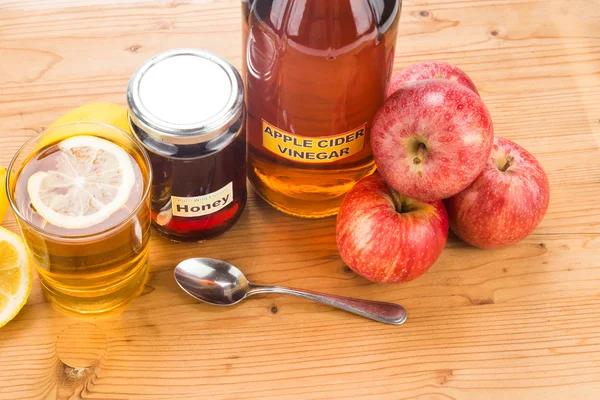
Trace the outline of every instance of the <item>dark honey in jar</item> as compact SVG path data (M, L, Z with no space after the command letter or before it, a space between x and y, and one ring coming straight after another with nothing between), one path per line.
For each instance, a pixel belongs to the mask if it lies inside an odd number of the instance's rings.
M130 79L127 95L132 131L148 151L153 171L152 194L151 198L153 223L157 230L173 239L184 240L201 240L221 234L233 225L243 210L247 198L246 177L245 111L241 77L235 68L223 58L208 52L196 49L178 49L159 54L142 64Z

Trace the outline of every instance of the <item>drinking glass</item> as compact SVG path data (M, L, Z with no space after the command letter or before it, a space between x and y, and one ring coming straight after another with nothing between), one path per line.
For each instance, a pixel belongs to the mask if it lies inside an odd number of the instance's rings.
M102 314L122 309L140 294L146 282L149 267L150 197L151 167L146 152L131 135L113 126L91 122L79 122L61 125L43 132L25 143L11 161L6 182L10 205L15 215L27 248L37 271L46 296L53 305L68 313L92 315ZM125 204L105 220L85 229L58 228L44 220L32 205L27 193L28 175L39 166L44 167L44 159L59 150L58 143L79 135L92 136L107 140L125 150L130 157L135 173L133 186Z

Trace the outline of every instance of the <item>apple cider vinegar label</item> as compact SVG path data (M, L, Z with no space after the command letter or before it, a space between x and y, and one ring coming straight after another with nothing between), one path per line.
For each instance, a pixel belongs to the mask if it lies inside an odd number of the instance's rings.
M172 196L172 213L174 216L185 217L196 217L214 213L222 209L231 203L233 198L233 183L231 182L219 190L218 190L209 194L195 197L180 197Z
M306 137L293 134L282 130L274 126L263 120L263 146L270 151L275 154L286 159L297 162L310 163L327 163L334 162L349 157L358 153L364 149L365 145L365 134L366 124L353 130L335 136L319 137Z

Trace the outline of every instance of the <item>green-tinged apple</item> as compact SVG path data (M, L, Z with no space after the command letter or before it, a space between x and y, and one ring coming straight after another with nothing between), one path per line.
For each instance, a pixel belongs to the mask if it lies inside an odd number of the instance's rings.
M375 161L379 171L388 185L398 192L421 201L433 201L450 197L465 189L481 172L485 166L493 144L493 128L491 116L482 100L475 92L453 81L442 79L432 79L409 83L388 98L374 118L371 135L371 142Z
M475 93L479 94L475 85L466 73L457 67L441 61L426 61L413 64L402 69L395 74L390 81L387 91L387 98L407 84L416 81L430 79L447 79L458 83L470 89Z
M466 189L445 202L449 216L452 231L465 242L480 248L496 248L511 245L523 239L533 232L545 216L549 202L550 192L548 179L542 167L535 157L523 148L510 140L496 137L494 141L494 145L486 166L480 176Z
M402 195L389 188L380 175L376 173L361 180L350 190L343 201L337 218L336 235L338 249L343 260L352 270L369 280L381 283L398 283L412 280L420 276L430 268L444 249L448 234L448 218L443 203L439 201L429 203L417 201Z

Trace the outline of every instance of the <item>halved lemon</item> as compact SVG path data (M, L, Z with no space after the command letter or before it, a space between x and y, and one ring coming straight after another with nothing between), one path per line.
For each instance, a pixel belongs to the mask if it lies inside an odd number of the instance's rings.
M126 204L135 182L135 174L129 154L121 147L107 140L93 136L82 135L69 138L59 143L56 170L38 171L29 178L27 186L32 205L45 220L55 226L70 229L84 229L103 222Z
M64 114L52 123L48 128L49 129L62 124L83 121L89 121L105 123L119 128L126 132L131 133L129 124L127 108L124 107L118 104L106 102L91 102L71 110Z
M53 131L41 138L36 148L41 148L53 143L73 136L77 132L76 128L63 125L79 122L96 122L111 125L131 134L129 123L127 108L117 104L105 102L91 102L69 111L64 114L52 123L47 129Z
M32 272L29 258L22 240L19 236L5 229L0 227L0 328L13 319L25 304L31 290L32 282Z

